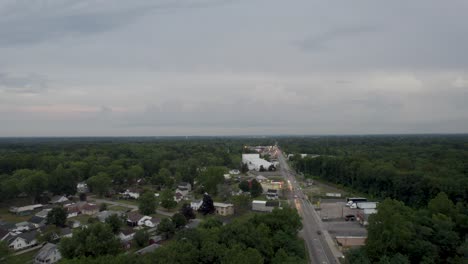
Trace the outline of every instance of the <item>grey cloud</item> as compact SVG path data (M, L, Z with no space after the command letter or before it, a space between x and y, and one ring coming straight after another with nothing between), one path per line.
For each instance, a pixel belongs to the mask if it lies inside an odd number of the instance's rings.
M69 0L44 2L40 1L35 2L25 1L11 0L9 5L0 6L0 46L26 45L68 36L95 34L108 31L130 23L152 12L159 11L172 11L180 9L203 8L230 2L226 0L180 0L176 1L162 0L151 1L147 0L137 2L122 0L109 0L105 1L87 0L79 1Z
M48 80L42 76L33 74L19 75L14 75L0 72L0 91L4 91L10 93L30 93L35 94L42 93L46 91L48 87Z
M310 52L317 52L322 51L327 48L335 42L342 41L346 41L346 39L359 39L361 34L369 34L377 32L381 30L374 26L364 25L360 25L358 26L350 26L334 28L308 37L305 39L297 43L300 48L305 51Z

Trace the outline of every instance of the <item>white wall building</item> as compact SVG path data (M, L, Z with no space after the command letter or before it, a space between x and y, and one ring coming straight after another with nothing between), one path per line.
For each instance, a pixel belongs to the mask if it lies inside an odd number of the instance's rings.
M259 171L261 166L266 170L272 165L274 165L274 164L269 162L264 159L260 158L260 154L242 154L242 162L248 166L249 170L254 170Z
M57 245L49 243L47 243L35 256L34 260L34 264L52 264L58 262L62 257L58 249Z

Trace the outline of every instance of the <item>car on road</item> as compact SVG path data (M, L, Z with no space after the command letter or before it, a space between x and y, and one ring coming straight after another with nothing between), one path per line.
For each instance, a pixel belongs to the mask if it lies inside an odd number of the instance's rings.
M317 233L319 235L323 234L322 233L321 230L318 230Z
M299 197L297 195L293 195L295 196L293 197L297 199Z

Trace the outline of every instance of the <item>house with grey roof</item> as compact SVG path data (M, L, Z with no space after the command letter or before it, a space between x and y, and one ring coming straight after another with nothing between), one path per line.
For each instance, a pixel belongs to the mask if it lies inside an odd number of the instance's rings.
M33 263L36 264L52 264L58 262L62 257L60 253L56 244L48 243L43 247L42 247L40 251L35 255Z
M37 228L39 228L45 225L46 225L47 219L42 217L34 216L33 216L27 221L32 224Z
M33 232L29 232L18 234L20 235L13 236L8 239L8 244L9 248L15 250L19 250L31 247L37 245L37 241L36 237L37 233L36 231L31 231Z
M96 216L99 220L99 221L104 223L107 218L112 215L124 216L124 213L120 211L109 211L105 210L107 211L102 211L97 213Z

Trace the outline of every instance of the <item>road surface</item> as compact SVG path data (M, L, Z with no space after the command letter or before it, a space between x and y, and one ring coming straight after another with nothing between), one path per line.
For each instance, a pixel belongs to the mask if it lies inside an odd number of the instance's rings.
M295 178L295 174L290 168L284 157L283 153L279 151L278 159L280 164L280 171L288 183L290 187L289 197L286 197L290 200L291 204L294 204L302 218L303 226L301 233L305 241L310 257L311 263L324 264L332 264L339 263L337 258L342 254L336 249L328 232L324 226L313 206L301 190Z

